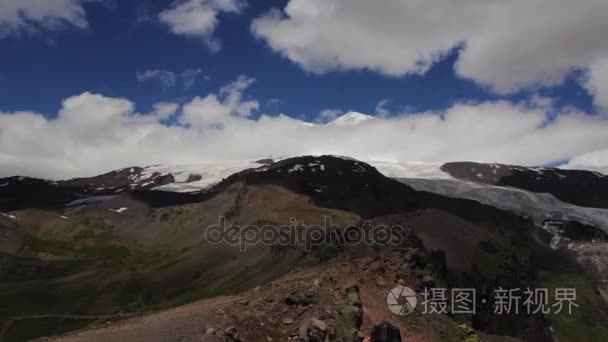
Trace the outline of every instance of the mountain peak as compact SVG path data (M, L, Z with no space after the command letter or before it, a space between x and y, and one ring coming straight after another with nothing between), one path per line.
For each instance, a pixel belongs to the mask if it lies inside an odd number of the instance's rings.
M376 119L373 116L357 112L351 111L339 117L330 123L330 124L342 126L349 125L355 125L367 120Z

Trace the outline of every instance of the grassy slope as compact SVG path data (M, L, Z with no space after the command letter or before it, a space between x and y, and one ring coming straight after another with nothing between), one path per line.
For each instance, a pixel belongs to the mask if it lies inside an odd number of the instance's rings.
M579 307L573 307L570 315L566 304L558 315L554 313L556 308L552 308L552 313L547 316L551 322L555 335L559 341L593 342L598 341L608 341L608 305L601 297L596 290L593 283L588 277L578 274L567 274L545 273L541 277L541 283L544 287L549 289L549 305L555 305L554 292L556 288L575 288L577 293L575 302Z
M106 223L98 217L107 211L102 210L70 215L70 220L77 221L81 228L64 241L51 239L34 228L20 227L21 232L34 232L22 236L21 247L11 257L12 269L4 274L0 283L0 326L11 321L4 334L5 339L12 341L26 340L34 337L51 335L75 329L92 320L68 320L57 318L35 318L12 321L11 317L52 314L103 315L118 313L145 312L171 307L203 298L242 291L273 280L289 271L307 258L299 249L277 252L267 246L252 248L245 253L229 246L213 246L194 241L185 249L182 244L184 234L199 234L199 227L189 221L198 222L194 212L206 214L208 210L193 208L188 211L167 208L158 211L169 214L166 221L152 229L166 229L167 245L144 248L135 243L125 243L124 237L116 235L115 227ZM269 222L287 222L291 216L308 222L329 215L333 217L333 224L356 223L359 219L357 215L330 209L296 205L276 208L271 204L265 215ZM157 223L131 217L127 224L136 227L133 223L139 220L139 229L148 229ZM174 236L180 244L170 247Z

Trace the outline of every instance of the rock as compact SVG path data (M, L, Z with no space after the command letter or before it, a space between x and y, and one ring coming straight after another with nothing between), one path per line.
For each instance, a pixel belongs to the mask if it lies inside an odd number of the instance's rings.
M321 342L325 341L327 334L327 325L322 321L314 317L310 317L312 318L302 320L298 329L298 334L299 338L303 341L314 342Z
M298 305L307 306L311 304L313 304L317 302L317 298L315 293L313 292L309 292L305 294L304 293L292 292L283 300L284 303L288 305Z
M283 324L287 324L285 325L292 324L294 322L293 319L287 318L282 320Z
M422 278L422 282L426 287L430 287L434 286L435 282L433 277L430 275L426 275Z
M226 328L224 332L224 334L228 337L233 341L236 341L234 342L240 341L240 338L238 333L235 327L231 326L227 328Z
M209 328L206 330L206 334L209 335L215 335L215 329L211 328Z
M274 340L272 338L267 336L266 339L268 342L272 342Z
M298 335L301 339L305 340L307 339L308 331L310 320L306 318L301 321L299 326L298 329Z
M310 321L310 323L313 327L325 332L327 329L327 325L323 321L318 319L314 317L312 317Z
M403 258L405 261L411 264L415 265L419 265L424 255L418 248L412 248L414 249L409 249L404 253Z
M357 291L352 291L347 294L348 303L351 305L356 306L361 306L361 302Z
M369 266L369 270L374 273L380 273L384 271L384 267L381 261L379 260L372 262Z
M246 299L242 299L239 303L242 305L247 306L245 305L249 305L249 301Z
M337 310L333 320L328 325L328 333L330 336L330 340L355 341L360 341L357 337L357 333L362 322L362 311L361 307L351 305L343 302L337 304L335 308Z
M365 338L365 334L359 330L357 332L357 338L361 340Z
M386 286L386 282L384 278L381 276L377 276L375 280L376 281L376 285L379 286Z

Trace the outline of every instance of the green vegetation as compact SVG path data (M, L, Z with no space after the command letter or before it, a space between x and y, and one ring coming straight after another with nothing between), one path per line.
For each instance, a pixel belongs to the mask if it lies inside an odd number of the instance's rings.
M6 330L3 337L7 341L25 341L42 336L56 335L83 328L95 321L94 320L86 319L81 320L60 318L39 318L35 319L28 319L20 320L11 324Z
M463 329L466 335L464 342L481 342L481 340L473 328L471 328L468 324L464 323L459 325L460 328Z
M40 315L110 315L118 313L140 313L163 309L190 302L207 297L236 292L261 284L289 271L293 267L297 253L279 257L271 255L268 249L260 250L263 254L252 256L260 259L254 265L249 258L240 258L226 270L204 265L219 265L216 261L194 260L188 248L172 249L165 247L149 251L121 244L108 228L94 228L80 231L71 241L48 240L29 235L23 237L23 244L18 254L9 257L0 285L0 328L7 326L0 338L12 341L22 341L37 337L56 334L80 328L92 322L88 319L41 318ZM229 259L234 255L229 253L218 257Z
M97 233L91 229L77 236L73 241L44 240L30 235L24 236L19 255L7 257L5 267L5 274L0 285L0 326L10 322L3 339L11 341L21 341L41 336L55 334L79 328L87 324L91 320L70 320L51 318L29 318L12 321L11 317L18 317L44 315L82 315L109 314L120 311L131 301L137 301L139 297L137 293L142 287L136 285L144 280L132 279L129 270L134 263L141 262L146 258L133 256L140 253L115 244L111 235L106 232ZM113 283L121 284L126 277L126 287L117 286L115 293L109 293L104 290ZM101 300L110 296L109 301Z
M545 273L541 276L541 286L549 289L549 305L555 305L555 288L576 288L576 298L575 302L579 307L572 307L572 312L570 315L566 304L559 314L555 314L556 307L552 307L551 314L547 315L551 323L555 335L559 341L570 341L585 342L608 341L608 305L598 293L595 289L592 281L588 278L579 274L567 274Z
M502 266L506 264L524 266L525 269L529 265L530 251L526 248L522 246L514 245L511 240L503 236L498 236L494 239L482 242L477 245L473 255L473 264L481 274L487 279L495 279L500 274Z

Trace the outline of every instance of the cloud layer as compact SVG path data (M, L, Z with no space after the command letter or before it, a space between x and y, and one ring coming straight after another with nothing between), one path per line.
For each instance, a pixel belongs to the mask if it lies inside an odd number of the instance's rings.
M608 2L603 0L460 0L376 0L290 0L283 11L275 10L253 21L252 32L266 41L271 48L287 57L309 71L322 73L333 70L368 69L392 76L423 73L446 52L458 46L463 47L455 67L457 74L490 86L498 92L511 92L524 87L559 84L571 70L590 68L592 84L602 76L602 59L608 57L608 41L604 38L608 29Z
M88 25L85 12L82 3L91 0L2 0L0 3L0 39L10 35L31 34L39 31L42 29L49 30L58 29L68 25L74 26L80 28L86 28Z
M501 101L458 104L441 113L427 112L363 120L350 125L324 124L311 125L285 115L262 115L255 121L251 115L259 109L259 101L247 98L243 93L255 80L243 76L206 97L196 97L182 106L170 103L157 103L152 113L140 113L135 110L135 104L125 98L113 98L87 92L64 100L56 118L50 119L39 113L24 112L0 113L0 176L17 174L49 178L63 178L92 175L131 165L174 164L228 160L251 160L268 156L315 154L332 154L347 155L366 160L440 162L460 160L522 164L542 164L567 159L602 148L608 149L608 120L602 116L591 116L572 110L560 111L554 119L549 120L547 105L519 105Z

